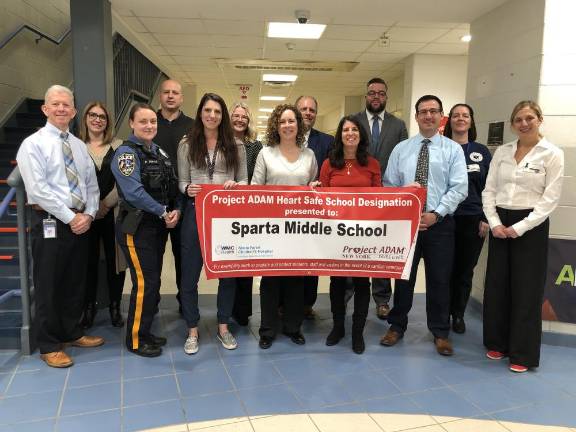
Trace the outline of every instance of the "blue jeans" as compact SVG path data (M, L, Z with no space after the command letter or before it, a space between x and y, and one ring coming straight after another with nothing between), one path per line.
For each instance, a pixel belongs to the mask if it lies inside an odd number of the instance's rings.
M200 316L198 305L198 283L203 264L203 260L199 240L194 199L189 198L186 204L183 216L181 228L181 248L182 270L181 286L180 295L182 307L182 313L189 329L197 327ZM221 278L219 282L217 298L217 318L219 324L228 324L233 309L235 292L236 285L235 278Z

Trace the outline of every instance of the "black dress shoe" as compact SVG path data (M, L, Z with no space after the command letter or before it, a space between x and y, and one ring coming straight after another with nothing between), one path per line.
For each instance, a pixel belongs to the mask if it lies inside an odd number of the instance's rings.
M463 318L459 317L453 317L452 324L452 328L455 333L461 334L465 333L466 329L466 326L464 321Z
M283 332L284 335L290 338L292 342L298 345L304 345L306 342L304 337L302 333L298 331L299 332Z
M326 344L328 346L333 346L339 343L339 342L345 335L344 325L335 325L334 326L328 336L327 335Z
M146 343L160 347L165 346L167 342L167 341L166 337L156 336L150 333L146 339Z
M138 349L133 349L129 348L129 351L137 355L144 357L157 357L162 354L162 350L159 346L147 343L142 343L144 344L140 344Z
M358 354L362 354L365 350L365 342L362 334L358 335L353 334L352 337L352 349L354 353Z
M262 349L268 349L272 346L273 340L273 338L266 336L261 336L259 342L259 347Z

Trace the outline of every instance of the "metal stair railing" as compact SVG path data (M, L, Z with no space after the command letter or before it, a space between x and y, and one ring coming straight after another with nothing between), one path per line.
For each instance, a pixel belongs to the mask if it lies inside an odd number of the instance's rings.
M27 227L27 221L26 196L25 187L18 167L15 167L8 177L7 182L15 191L17 204L18 247L20 267L20 290L22 306L21 348L22 354L26 355L30 355L35 349L32 331L32 317L31 300L33 297L33 287L30 282L29 273L30 266L29 253L29 239Z
M71 32L71 29L67 29L60 37L56 38L46 33L34 26L26 24L23 24L0 41L0 50L4 47L19 34L25 30L27 30L39 36L35 39L36 45L41 41L39 40L45 39L54 44L59 45L62 43Z

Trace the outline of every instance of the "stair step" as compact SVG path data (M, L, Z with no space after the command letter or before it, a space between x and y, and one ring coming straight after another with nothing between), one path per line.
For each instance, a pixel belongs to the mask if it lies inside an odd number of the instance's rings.
M46 121L46 119L42 113L17 113L15 120L15 125L19 127L32 127L34 128L43 127Z
M37 131L39 129L35 127L24 127L8 126L4 126L4 134L6 141L11 142L20 142Z
M2 286L2 290L0 292L0 296L3 292L11 290L20 289L20 275L16 275L18 276L6 276L2 278L0 278L0 286Z

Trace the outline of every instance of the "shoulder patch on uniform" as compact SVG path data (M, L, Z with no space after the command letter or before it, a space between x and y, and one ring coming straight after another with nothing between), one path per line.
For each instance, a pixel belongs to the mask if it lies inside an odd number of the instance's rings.
M135 155L132 153L126 153L121 154L118 158L118 168L121 173L125 176L130 176L134 172L135 164Z
M475 162L479 162L483 160L483 157L481 153L475 152L471 152L470 155L470 159Z

